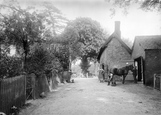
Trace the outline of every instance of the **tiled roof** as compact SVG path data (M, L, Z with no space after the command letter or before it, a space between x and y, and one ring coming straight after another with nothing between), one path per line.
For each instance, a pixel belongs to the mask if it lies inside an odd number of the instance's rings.
M99 61L104 50L105 50L108 45L108 44L113 38L117 38L117 39L122 45L129 53L130 55L131 53L131 49L124 43L116 32L114 32L107 40L102 46L100 49L97 59Z
M144 49L161 49L161 35L154 35L150 36L136 36L133 44L132 51L134 48L135 44L139 44L139 46L140 46Z

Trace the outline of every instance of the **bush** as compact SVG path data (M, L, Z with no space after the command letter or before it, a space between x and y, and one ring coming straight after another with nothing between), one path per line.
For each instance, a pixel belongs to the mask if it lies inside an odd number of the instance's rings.
M17 76L21 74L22 66L22 60L21 59L17 57L3 56L2 55L0 62L0 78L3 78L1 79L6 78L13 77Z
M25 68L26 72L30 74L31 73L35 73L36 75L40 75L44 73L45 71L45 67L48 63L50 56L49 58L49 54L48 52L45 48L44 49L42 45L37 45L33 47L32 50L31 54L28 56L26 61Z

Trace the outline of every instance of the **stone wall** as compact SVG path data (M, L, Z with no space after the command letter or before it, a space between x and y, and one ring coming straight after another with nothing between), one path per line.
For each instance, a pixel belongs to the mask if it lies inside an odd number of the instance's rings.
M121 63L123 60L130 60L132 59L131 56L122 44L115 38L113 38L108 44L107 48L106 48L102 54L100 59L100 63L102 63L107 64L110 68L113 67L120 67L122 66Z

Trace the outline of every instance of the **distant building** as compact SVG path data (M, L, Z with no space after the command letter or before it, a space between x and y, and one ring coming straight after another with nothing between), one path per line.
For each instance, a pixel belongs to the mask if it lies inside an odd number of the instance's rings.
M131 52L132 53L130 48L123 42L121 38L120 23L121 22L117 21L115 23L115 30L112 35L108 38L104 45L100 48L100 52L99 53L97 59L100 64L104 64L111 68L112 67L120 67L125 66L125 65L130 63L132 58L131 56Z
M133 61L131 55L132 52L130 48L123 42L121 38L120 23L121 22L117 21L115 23L115 30L112 34L102 46L100 49L97 59L98 63L99 61L100 67L100 68L104 68L105 70L109 70L108 69L116 67L117 68L123 67L130 64L133 64ZM133 79L131 75L130 80L132 80ZM128 76L126 80L130 78Z

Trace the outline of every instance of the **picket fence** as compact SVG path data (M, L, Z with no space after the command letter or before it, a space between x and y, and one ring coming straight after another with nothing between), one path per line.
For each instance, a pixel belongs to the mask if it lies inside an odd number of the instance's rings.
M26 77L23 75L15 77L12 78L4 79L2 79L0 81L0 112L5 112L3 113L9 114L10 112L10 108L13 106L15 106L19 108L23 106L25 104L26 96Z

